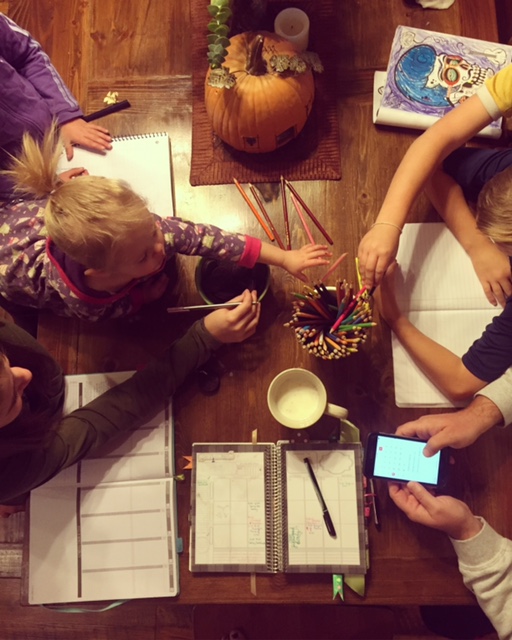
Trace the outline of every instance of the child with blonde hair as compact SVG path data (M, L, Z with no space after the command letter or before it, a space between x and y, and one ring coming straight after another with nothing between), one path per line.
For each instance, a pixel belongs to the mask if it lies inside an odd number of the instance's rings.
M507 216L508 166L512 165L512 153L508 150L485 150L459 147L500 116L512 116L512 63L486 81L475 94L443 117L414 141L396 171L376 220L361 241L358 252L361 273L367 286L382 285L377 292L382 315L400 341L421 369L443 393L453 400L467 399L484 386L500 377L512 363L512 277L508 258L512 253L512 219ZM470 257L488 299L495 305L499 302L505 307L461 358L424 335L405 317L396 303L393 281L396 268L394 264L401 232L410 208L424 187L434 206ZM475 218L467 202L477 200Z
M251 268L258 262L282 267L301 280L307 279L303 272L306 268L328 264L329 251L325 245L307 245L298 250L285 251L247 235L229 233L212 225L196 224L177 218L160 218L149 211L145 201L122 181L86 175L84 169L75 169L57 176L60 146L53 126L40 144L28 135L24 135L22 152L6 173L14 182L20 199L7 202L1 211L0 240L0 295L12 303L31 307L52 309L57 314L93 320L119 317L134 313L144 304L161 297L168 283L163 270L168 260L176 254L195 255L236 262L240 266Z

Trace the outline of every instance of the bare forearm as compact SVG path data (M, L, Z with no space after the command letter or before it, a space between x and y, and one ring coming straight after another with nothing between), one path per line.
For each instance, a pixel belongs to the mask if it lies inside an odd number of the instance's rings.
M450 351L424 334L418 329L404 316L400 316L393 323L391 327L399 340L415 362L430 380L446 395L453 400L458 400L469 398L486 384L471 374L463 364L460 358Z

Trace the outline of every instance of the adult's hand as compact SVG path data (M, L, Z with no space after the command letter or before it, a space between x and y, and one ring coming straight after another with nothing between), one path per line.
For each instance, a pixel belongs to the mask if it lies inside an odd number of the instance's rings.
M233 308L226 308L218 309L207 315L204 320L205 327L210 334L222 343L234 343L243 341L253 335L259 322L261 306L257 301L257 292L246 290L242 295L235 298L229 302L238 302L242 303Z
M502 415L497 406L490 400L483 396L476 396L469 406L457 412L433 415L426 415L416 420L401 425L396 431L398 435L417 438L428 441L423 452L426 457L431 457L443 448L449 446L457 449L466 447L475 442L480 435L491 428L501 423L503 419Z
M463 502L450 496L434 496L418 482L410 482L405 485L394 483L389 483L389 494L394 503L405 513L410 520L432 528L440 530L446 533L451 537L458 540L466 540L475 536L482 527L481 521L473 515L468 506Z

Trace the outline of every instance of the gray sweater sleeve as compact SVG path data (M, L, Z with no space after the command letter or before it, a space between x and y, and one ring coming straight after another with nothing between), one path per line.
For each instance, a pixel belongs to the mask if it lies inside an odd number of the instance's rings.
M471 539L463 541L450 539L458 556L459 567L465 584L475 595L482 609L498 632L500 639L512 640L512 542L497 533L484 519L480 518L483 523L483 527L479 533Z
M495 404L503 415L504 425L512 424L512 367L509 367L501 377L489 384L479 391L476 395L481 395L486 397Z

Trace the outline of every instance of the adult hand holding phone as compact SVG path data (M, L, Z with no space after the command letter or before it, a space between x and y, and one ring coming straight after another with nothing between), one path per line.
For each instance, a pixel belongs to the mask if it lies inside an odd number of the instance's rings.
M427 442L423 452L426 457L431 457L444 448L449 446L458 449L468 446L477 440L480 435L494 426L501 423L503 418L497 406L490 400L483 396L476 396L469 406L457 412L433 415L426 415L416 420L401 425L396 431L397 435L408 437L416 437Z
M467 505L463 502L450 496L434 496L418 482L410 482L406 485L390 482L389 487L389 495L398 508L402 510L411 521L445 532L451 537L457 540L466 540L475 536L483 526L481 520L475 517Z

